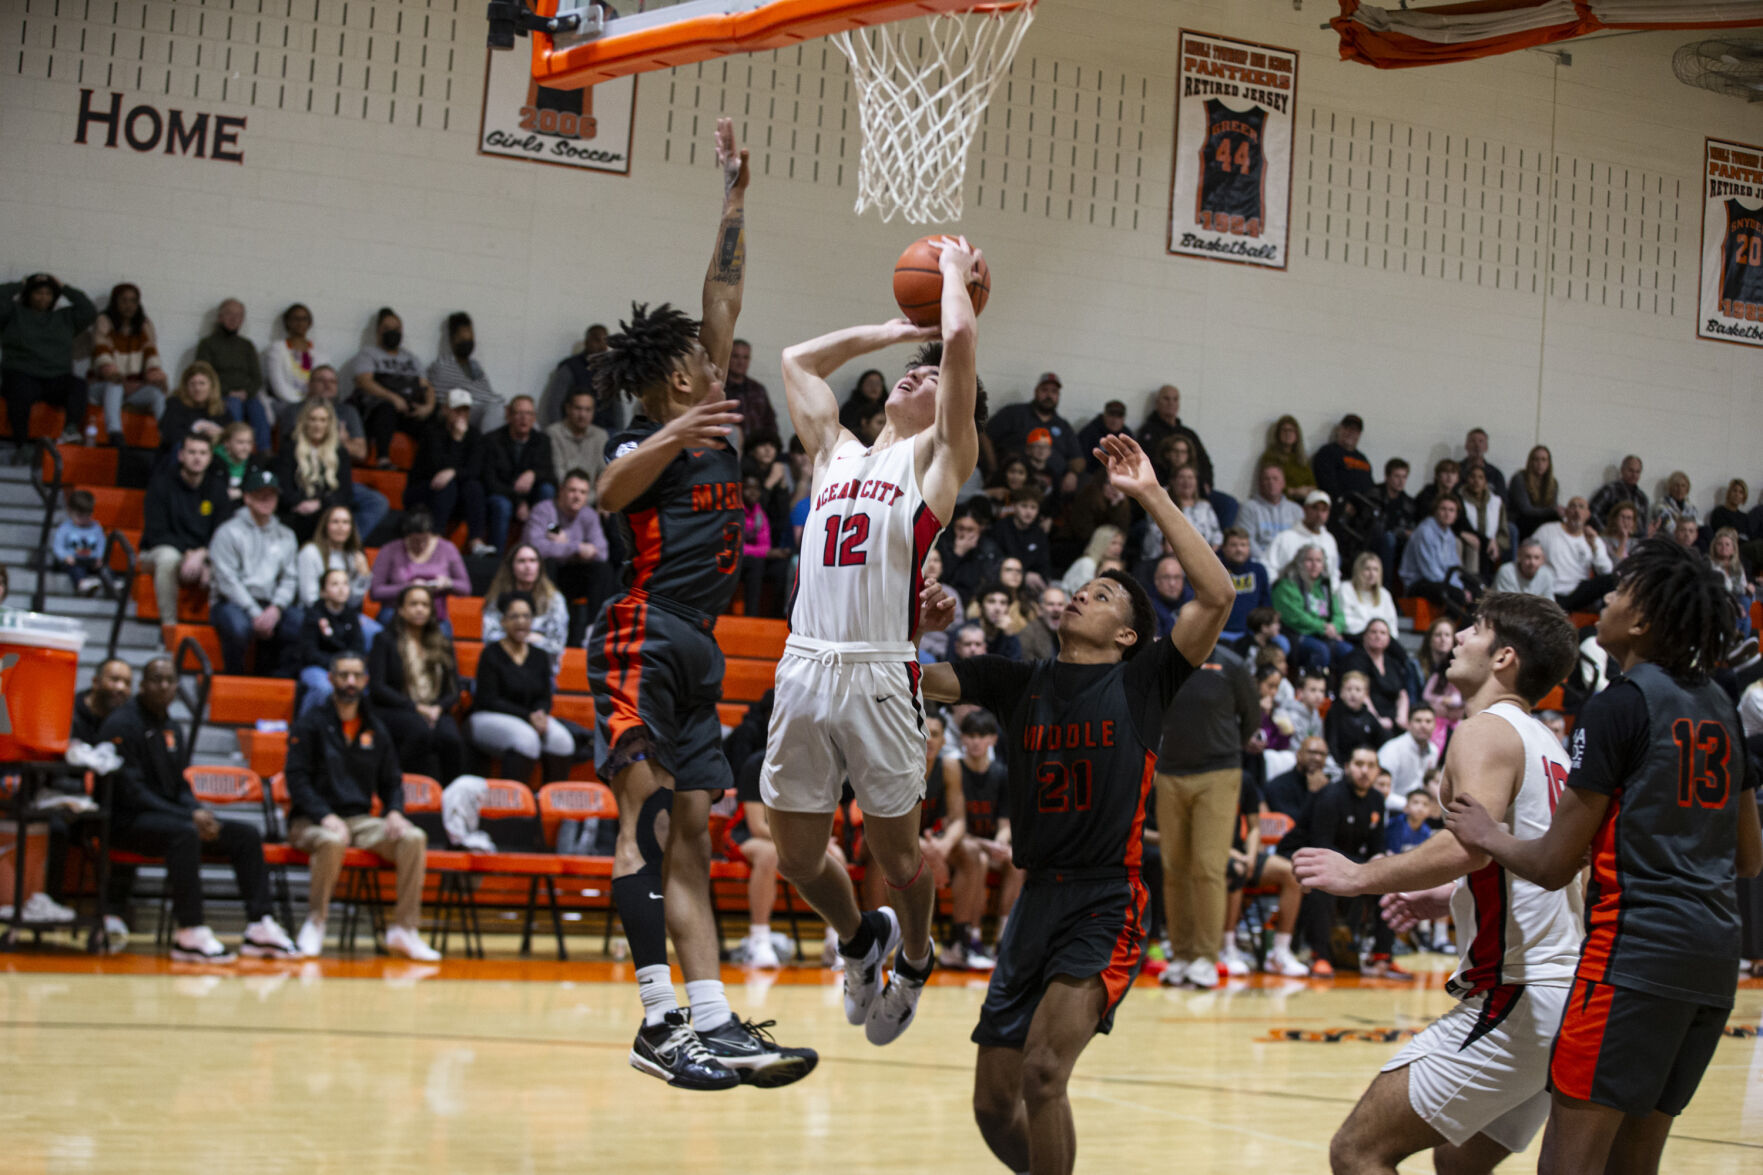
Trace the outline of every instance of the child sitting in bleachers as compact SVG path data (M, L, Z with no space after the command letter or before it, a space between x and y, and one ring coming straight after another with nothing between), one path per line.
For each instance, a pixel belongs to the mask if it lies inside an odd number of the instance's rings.
M67 514L56 526L51 536L50 549L54 565L68 575L75 593L81 595L94 595L105 586L106 574L100 564L106 537L103 527L94 520L95 498L89 491L77 489L68 494Z

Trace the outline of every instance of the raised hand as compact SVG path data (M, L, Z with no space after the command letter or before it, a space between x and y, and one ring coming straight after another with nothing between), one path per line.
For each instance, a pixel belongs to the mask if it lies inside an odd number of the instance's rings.
M1104 436L1093 454L1106 471L1110 485L1135 499L1161 488L1152 462L1134 439L1123 435Z
M726 193L744 192L750 182L749 155L747 150L738 148L731 118L718 118L714 138L714 142L717 161L724 173Z
M738 400L708 400L693 407L669 423L663 430L684 447L701 447L727 437L742 421Z
M920 631L937 632L945 631L953 620L956 606L954 598L935 579L928 579L920 593Z
M940 325L922 326L916 325L904 318L894 318L883 324L882 329L888 333L887 345L910 342L925 342L936 341L941 338Z
M971 245L964 236L954 237L945 236L930 242L930 246L938 253L939 265L945 277L954 274L964 285L969 282L983 254Z

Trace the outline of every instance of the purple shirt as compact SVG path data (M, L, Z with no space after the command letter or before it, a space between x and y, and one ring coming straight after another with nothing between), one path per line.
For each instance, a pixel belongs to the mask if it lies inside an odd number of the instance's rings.
M535 547L544 559L565 562L576 560L579 545L584 542L592 544L599 553L598 560L606 559L607 545L597 511L591 507L585 507L567 524L559 522L557 503L547 500L534 505L529 514L523 537L525 542ZM560 528L554 533L550 529L554 524Z
M437 617L444 622L448 619L447 594L470 594L470 579L463 560L456 546L444 539L438 539L427 560L420 563L413 561L404 542L400 540L380 548L373 566L369 597L376 601L394 604L401 590L412 581L446 577L452 585L448 592L435 593L434 603Z

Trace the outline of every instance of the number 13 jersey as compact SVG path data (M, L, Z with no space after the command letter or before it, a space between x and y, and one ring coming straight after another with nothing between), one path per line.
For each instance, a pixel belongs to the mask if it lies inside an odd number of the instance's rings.
M872 451L848 437L837 445L825 472L813 489L811 506L803 530L797 577L790 608L792 635L842 645L901 646L916 641L923 563L943 526L925 502L915 476L915 447L912 438Z

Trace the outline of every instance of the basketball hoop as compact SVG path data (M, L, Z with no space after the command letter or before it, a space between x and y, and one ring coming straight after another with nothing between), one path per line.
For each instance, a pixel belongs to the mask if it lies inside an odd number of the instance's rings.
M873 206L886 223L899 213L910 224L954 222L961 218L967 155L979 118L1012 61L1033 17L1035 0L975 6L972 10L836 33L829 38L850 61L858 97L862 141L856 211L860 214Z

